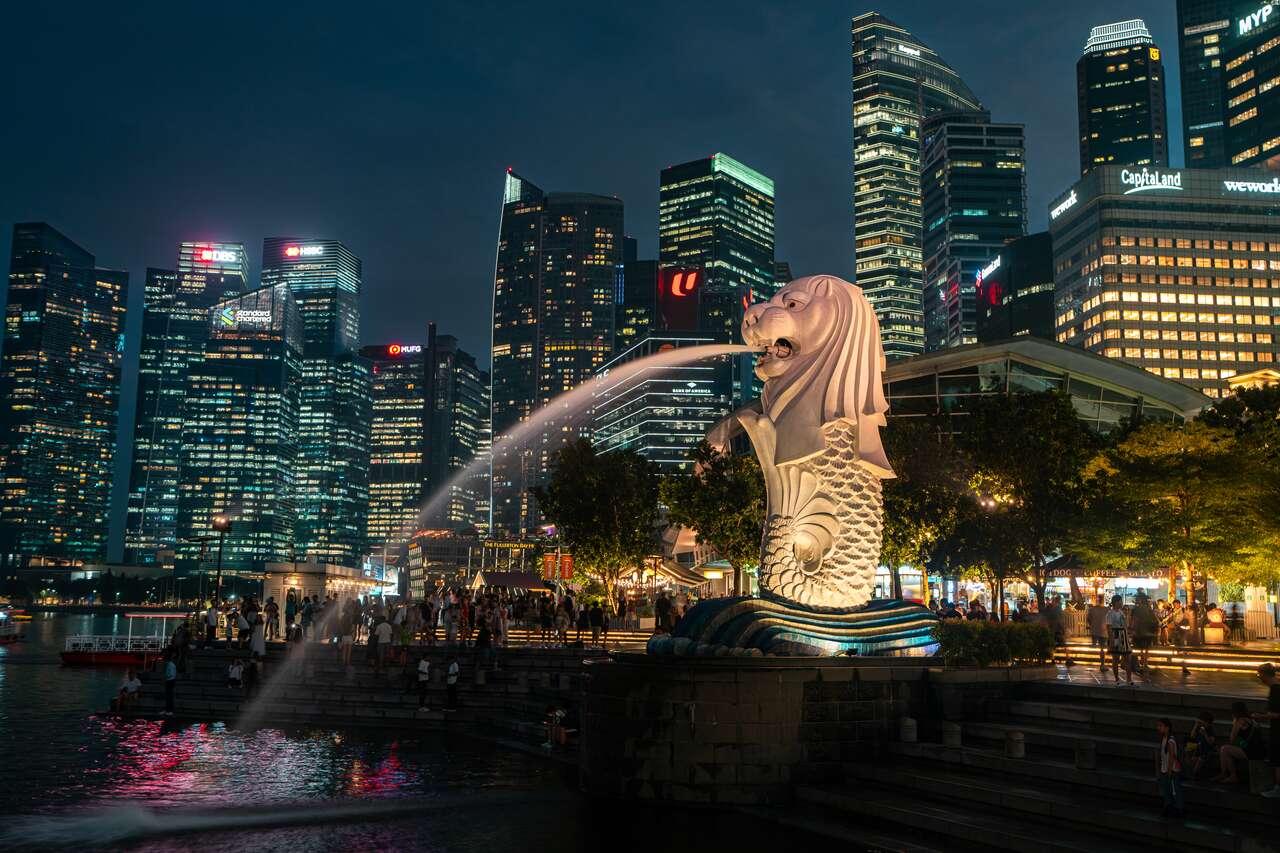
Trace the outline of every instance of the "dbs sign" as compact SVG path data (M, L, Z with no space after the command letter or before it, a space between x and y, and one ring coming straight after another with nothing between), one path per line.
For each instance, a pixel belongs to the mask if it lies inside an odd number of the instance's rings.
M705 273L700 269L678 268L667 268L659 271L658 294L659 310L664 328L671 330L692 330L698 328L698 314L700 290Z

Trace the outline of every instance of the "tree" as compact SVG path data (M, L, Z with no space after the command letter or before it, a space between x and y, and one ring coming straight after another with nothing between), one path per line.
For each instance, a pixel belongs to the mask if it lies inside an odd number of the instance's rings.
M617 584L622 574L643 568L645 559L653 551L658 505L658 476L652 463L630 450L598 454L587 440L581 439L559 450L553 461L547 486L534 489L540 508L548 520L556 526L558 536L572 551L576 568L598 579L604 588L604 597L610 604L615 601Z
M746 568L758 564L765 511L765 489L762 471L753 455L718 452L704 440L693 450L695 469L693 475L671 475L663 479L660 489L661 500L668 509L668 519L671 523L691 528L696 532L698 543L710 546L733 569L735 594L743 595L743 578Z
M970 495L959 500L956 522L949 535L940 542L936 552L936 560L949 575L976 579L986 584L992 594L994 618L1003 620L1004 587L1007 581L1020 576L1031 560L1024 539L1006 515L1007 506L987 498Z
M1241 570L1250 563L1249 546L1257 542L1252 536L1240 536L1242 528L1258 515L1259 472L1249 471L1235 434L1228 428L1197 421L1184 424L1148 423L1135 430L1115 446L1098 454L1085 470L1090 492L1080 528L1072 538L1073 552L1094 564L1122 568L1168 568L1171 573L1170 594L1176 589L1176 574L1183 574L1189 590L1194 590L1197 572L1239 582L1243 576Z
M904 564L917 566L927 578L927 566L936 546L955 530L966 478L965 464L946 426L932 418L894 418L882 432L887 455L897 477L883 481L884 510L881 557L890 570L894 598L902 598L900 567ZM929 597L926 579L924 597Z
M1026 555L1025 580L1034 589L1039 607L1043 610L1048 579L1045 567L1049 559L1061 549L1078 516L1083 494L1083 471L1101 441L1081 423L1069 395L1059 390L985 397L970 403L969 419L958 440L972 467L971 487L976 497L1000 507L1002 543L998 549L1006 554L1020 551Z

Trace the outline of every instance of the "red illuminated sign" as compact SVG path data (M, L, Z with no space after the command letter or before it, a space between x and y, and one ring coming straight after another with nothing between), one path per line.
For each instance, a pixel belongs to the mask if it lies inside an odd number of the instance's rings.
M233 263L237 261L237 257L235 251L209 248L201 248L195 256L196 261L207 263Z
M699 295L704 273L701 269L669 268L659 271L658 292L659 311L663 327L669 330L692 330L698 328Z
M325 248L321 245L290 245L285 248L284 253L287 258L312 257L323 255Z

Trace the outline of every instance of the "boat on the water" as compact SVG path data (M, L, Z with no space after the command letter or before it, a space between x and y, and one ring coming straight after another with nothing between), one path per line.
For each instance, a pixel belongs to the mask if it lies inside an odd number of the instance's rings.
M8 608L0 608L0 645L8 644L16 642L22 639L22 635L19 629L18 619L16 617L16 612Z
M152 662L161 658L169 640L165 627L169 620L189 618L187 613L125 613L129 631L124 635L74 635L67 637L61 657L65 665L134 666L145 668ZM159 619L154 635L134 635L133 624L134 619Z

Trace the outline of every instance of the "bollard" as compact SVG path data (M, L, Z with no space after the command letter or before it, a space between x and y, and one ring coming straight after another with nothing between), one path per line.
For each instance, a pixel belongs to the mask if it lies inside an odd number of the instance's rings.
M916 743L918 736L918 729L917 722L914 718L904 717L900 721L899 739L903 743Z
M1025 738L1024 733L1017 731L1011 731L1006 734L1005 745L1005 749L1006 757L1014 759L1021 759L1025 758Z
M474 674L474 684L477 686L484 686L487 682L486 671L480 667L476 667Z
M943 722L941 725L942 741L942 745L947 748L960 748L962 744L962 730L959 724L952 722Z
M1094 770L1097 768L1096 745L1092 740L1075 740L1074 748L1075 754L1075 768L1085 770Z

